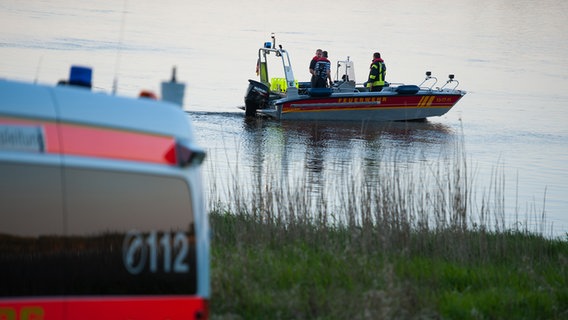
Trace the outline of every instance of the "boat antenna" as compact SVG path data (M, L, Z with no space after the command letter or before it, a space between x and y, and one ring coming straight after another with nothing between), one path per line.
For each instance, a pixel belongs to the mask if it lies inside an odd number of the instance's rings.
M276 44L275 35L274 33L271 33L272 43L272 49L275 49L276 48Z
M175 82L177 81L176 76L176 68L178 67L174 66L173 67L172 72L172 76L170 82Z
M123 7L121 23L119 35L119 39L117 49L117 53L115 65L115 69L112 90L112 95L116 95L118 83L118 72L120 63L120 59L123 43L126 16L127 8L127 0L124 0L124 5Z

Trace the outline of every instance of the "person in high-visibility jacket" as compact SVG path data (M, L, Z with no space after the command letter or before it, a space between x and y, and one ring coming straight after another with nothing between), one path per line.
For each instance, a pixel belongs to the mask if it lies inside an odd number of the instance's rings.
M370 69L368 80L366 85L369 89L369 90L373 92L377 92L381 91L385 84L386 67L384 61L381 57L380 52L375 52L373 55L373 60L371 64Z

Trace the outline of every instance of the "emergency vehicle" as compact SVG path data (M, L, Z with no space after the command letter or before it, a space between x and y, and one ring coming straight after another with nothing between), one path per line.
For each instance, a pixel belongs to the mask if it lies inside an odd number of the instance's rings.
M204 319L208 318L209 280L209 228L202 191L201 165L206 152L195 143L190 119L178 105L150 99L121 97L90 90L90 70L78 66L67 83L55 86L0 80L0 319Z

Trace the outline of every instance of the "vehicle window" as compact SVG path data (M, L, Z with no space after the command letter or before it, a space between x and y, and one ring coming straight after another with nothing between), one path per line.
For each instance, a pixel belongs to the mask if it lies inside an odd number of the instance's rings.
M2 291L1 295L11 296L70 295L192 294L196 293L196 264L192 206L188 184L181 177L104 170L72 168L64 170L64 180L66 205L64 209L63 230L39 230L37 235L28 237L3 231L0 264ZM46 211L36 207L33 213L62 212L54 208ZM29 190L37 193L43 190Z

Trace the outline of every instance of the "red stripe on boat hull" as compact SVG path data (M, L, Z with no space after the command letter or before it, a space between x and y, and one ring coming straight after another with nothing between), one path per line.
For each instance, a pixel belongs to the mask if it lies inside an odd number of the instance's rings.
M311 99L296 101L285 102L282 107L282 113L305 112L345 111L343 112L353 111L372 110L395 109L418 108L451 108L461 99L462 95L457 94L455 95L438 95L396 96L362 97L354 98L353 97L343 98L334 97L319 99Z

